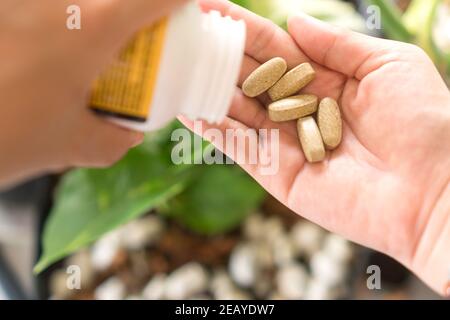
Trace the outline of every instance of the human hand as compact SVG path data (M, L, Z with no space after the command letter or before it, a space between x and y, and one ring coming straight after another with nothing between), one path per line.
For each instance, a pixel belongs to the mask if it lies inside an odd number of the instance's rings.
M124 155L129 148L139 143L143 138L142 134L123 129L93 114L88 108L89 93L94 80L136 31L168 14L186 0L138 0L124 1L114 0L98 1L80 0L75 2L81 8L81 30L70 30L66 29L67 9L74 1L28 1L2 0L0 5L0 95L2 106L0 110L0 186L17 182L24 178L47 171L59 170L71 166L90 166L94 167L110 165Z
M322 97L330 96L339 102L343 116L343 141L339 148L329 153L324 163L312 164L306 162L298 141L295 122L278 124L269 120L264 106L268 101L267 97L249 99L237 90L228 118L218 126L202 123L203 131L212 127L222 130L255 128L280 129L280 170L275 176L260 175L260 165L239 164L275 197L294 211L326 228L359 243L391 255L415 272L436 290L442 293L447 280L450 264L450 112L450 94L432 62L421 49L407 44L374 38L339 29L305 16L294 16L287 22L291 36L268 21L226 1L202 0L204 10L214 9L238 19L244 19L248 28L246 51L239 84L258 66L271 58L278 56L285 58L290 68L307 61L311 62L317 73L316 79L302 91ZM193 123L183 118L183 122L192 129ZM226 146L217 146L223 151Z

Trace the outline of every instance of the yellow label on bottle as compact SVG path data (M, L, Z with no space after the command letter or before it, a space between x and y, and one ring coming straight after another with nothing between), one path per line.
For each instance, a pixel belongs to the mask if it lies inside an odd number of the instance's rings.
M104 73L95 81L90 102L90 106L94 109L100 112L138 121L145 121L150 113L150 107L157 79L159 66L164 43L167 25L167 18L148 28L140 31L126 48L122 51L120 55Z

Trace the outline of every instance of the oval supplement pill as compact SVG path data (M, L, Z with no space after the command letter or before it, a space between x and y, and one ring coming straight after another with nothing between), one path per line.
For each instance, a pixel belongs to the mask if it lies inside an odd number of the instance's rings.
M314 113L317 111L318 103L318 98L317 96L305 94L306 95L300 95L294 96L287 98L271 103L268 107L269 118L273 121L277 122L293 120L301 118Z
M317 162L322 161L325 157L326 153L325 149L319 129L313 117L307 115L307 117L299 119L297 123L297 128L300 142L305 156L308 162Z
M242 88L245 95L252 98L257 96L265 92L270 88L283 76L287 69L287 63L283 58L277 57L268 61L262 65L252 72L244 82Z
M293 95L295 94L312 81L315 77L315 71L309 63L303 63L288 72L274 85L267 91L272 101L276 101Z
M341 142L342 138L342 120L340 111L338 103L334 99L330 98L324 98L320 103L318 108L317 119L320 132L322 136L323 141L326 147L331 150L336 148Z

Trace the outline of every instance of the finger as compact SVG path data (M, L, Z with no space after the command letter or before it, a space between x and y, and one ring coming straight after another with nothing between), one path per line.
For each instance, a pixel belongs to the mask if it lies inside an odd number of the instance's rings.
M243 60L237 86L241 87L244 82L253 71L262 65L252 57L247 55L244 55L244 59Z
M139 132L134 132L116 125L103 118L97 116L90 111L86 110L81 117L71 134L73 142L69 151L70 165L85 167L106 167L111 165L122 158L127 152L131 148L139 144L143 141L143 134Z
M300 13L288 19L288 30L303 52L313 61L328 68L339 72L349 77L356 77L359 81L367 74L383 65L387 61L383 61L381 53L387 46L391 46L396 43L385 40L382 40L336 27L304 14Z
M282 29L267 19L261 17L229 1L223 0L200 0L200 4L205 11L214 10L220 11L223 15L227 15L237 20L242 19L246 23L247 27L246 53L262 64L263 63L277 56L283 57L287 62L290 69L301 63L310 60L300 50L289 35Z

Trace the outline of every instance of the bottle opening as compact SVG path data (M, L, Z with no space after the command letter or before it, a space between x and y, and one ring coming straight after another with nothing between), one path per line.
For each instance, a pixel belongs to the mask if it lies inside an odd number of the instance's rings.
M189 104L182 108L183 114L192 119L202 119L212 123L220 123L225 118L232 101L239 75L244 53L246 34L246 27L244 21L236 21L229 17L222 17L218 11L212 11L211 12L202 14L202 34L198 36L202 37L202 43L197 65L192 78L191 85Z

